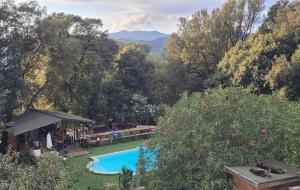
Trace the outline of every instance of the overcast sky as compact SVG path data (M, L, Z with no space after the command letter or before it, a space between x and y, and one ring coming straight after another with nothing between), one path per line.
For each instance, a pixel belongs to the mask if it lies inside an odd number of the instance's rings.
M179 17L185 17L190 16L198 10L206 8L210 10L214 8L219 7L223 4L225 0L38 0L39 4L47 8L48 13L57 12L62 12L74 14L84 17L100 18L104 24L104 29L109 30L109 32L114 32L122 30L144 30L151 31L155 30L166 33L170 33L177 30L178 20ZM264 0L267 8L277 1L275 0ZM25 0L16 0L19 2Z

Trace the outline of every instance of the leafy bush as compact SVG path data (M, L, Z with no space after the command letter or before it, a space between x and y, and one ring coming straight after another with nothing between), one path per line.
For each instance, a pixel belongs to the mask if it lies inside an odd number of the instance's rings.
M132 171L129 169L125 167L122 167L121 172L119 175L119 184L120 190L130 190L131 188L133 177L133 171Z
M231 184L226 178L225 166L242 165L255 161L255 159L275 159L297 167L300 167L300 143L299 139L300 133L300 105L295 102L290 102L278 96L257 96L253 94L248 90L237 88L231 88L227 89L217 89L203 93L196 93L189 97L186 95L171 109L166 113L165 117L161 119L160 124L161 128L157 133L152 140L152 145L160 144L160 149L156 164L158 169L153 171L151 178L150 189L163 189L168 190L195 189L204 190L208 189L217 190L226 188L231 190Z
M22 151L21 150L18 156L18 164L25 164L32 165L36 164L36 159L32 154L30 150L30 147L29 146L25 146Z
M227 74L234 85L245 86L253 85L257 87L257 92L268 94L278 91L280 91L283 96L288 98L291 100L296 100L300 99L299 72L300 66L300 52L299 48L300 40L300 27L299 23L300 17L300 1L295 1L290 3L281 1L281 2L278 1L270 10L269 19L273 20L270 31L265 33L258 32L252 35L244 41L240 41L233 47L227 51L222 59L219 63L218 66L223 72Z
M44 154L39 160L37 163L37 166L35 170L36 179L37 179L35 186L37 186L35 188L39 187L39 189L50 189L56 189L58 190L69 189L73 183L73 175L76 175L72 172L76 172L76 168L69 168L67 164L68 163L65 163L55 155L51 153L44 153Z
M143 96L139 94L134 94L131 99L130 102L130 109L129 114L134 118L135 122L139 123L140 124L155 124L159 117L163 115L165 111L166 107L167 106L162 104L160 105L153 105L148 103L148 98Z
M144 148L140 148L139 153L139 158L137 164L137 179L139 188L141 186L145 186L147 182L146 169L146 165L145 152Z
M10 152L4 155L0 155L0 189L5 189L9 190L18 189L24 189L29 188L31 175L29 174L33 173L33 167L32 167L25 165L21 167L17 163L17 159L16 161L17 155L14 153Z
M132 114L134 115L135 119L138 123L149 123L152 118L153 118L154 114L155 111L153 106L149 104L148 103L148 99L145 97L139 94L134 94L131 99L130 104L131 104Z
M71 187L74 177L76 173L76 168L69 168L68 164L64 162L56 156L51 153L44 153L42 157L38 158L36 161L36 165L29 164L25 162L19 163L20 158L21 158L19 154L10 151L4 155L0 155L0 189L12 190L17 189L24 189L47 190L63 190L68 189Z

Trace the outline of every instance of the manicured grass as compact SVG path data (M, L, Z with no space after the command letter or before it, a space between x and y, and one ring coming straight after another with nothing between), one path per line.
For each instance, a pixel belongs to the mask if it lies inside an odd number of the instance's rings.
M71 164L79 168L79 173L80 173L79 177L77 181L72 189L77 190L75 189L82 190L86 190L88 187L97 188L103 187L105 184L110 183L118 184L118 175L104 175L94 174L90 172L86 169L86 165L91 161L90 157L113 152L124 150L131 149L144 144L145 140L136 140L138 141L133 141L129 142L110 145L105 145L105 146L89 148L88 151L92 153L90 154L76 157L72 158L69 159L70 164Z

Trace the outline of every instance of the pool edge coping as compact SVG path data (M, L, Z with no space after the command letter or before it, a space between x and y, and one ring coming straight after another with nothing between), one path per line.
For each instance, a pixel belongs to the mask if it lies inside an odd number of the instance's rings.
M124 150L119 151L105 154L103 154L96 156L95 156L88 157L93 160L91 161L86 165L86 169L87 169L91 172L95 174L108 175L116 175L121 173L119 172L99 172L95 171L90 168L91 164L97 161L97 157L105 155L108 155L115 154L128 151L133 150L134 150L140 147L139 145L138 147L130 149ZM133 175L136 175L136 173L133 173Z

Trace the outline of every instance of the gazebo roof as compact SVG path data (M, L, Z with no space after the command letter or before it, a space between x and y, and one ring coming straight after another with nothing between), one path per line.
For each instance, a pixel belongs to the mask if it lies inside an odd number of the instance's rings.
M29 109L21 115L17 117L11 121L5 124L8 128L4 129L8 132L14 134L12 135L17 135L36 129L55 123L62 120L72 120L84 122L91 122L94 120L87 119L80 116L73 115L68 113L55 111L40 110L34 109Z

